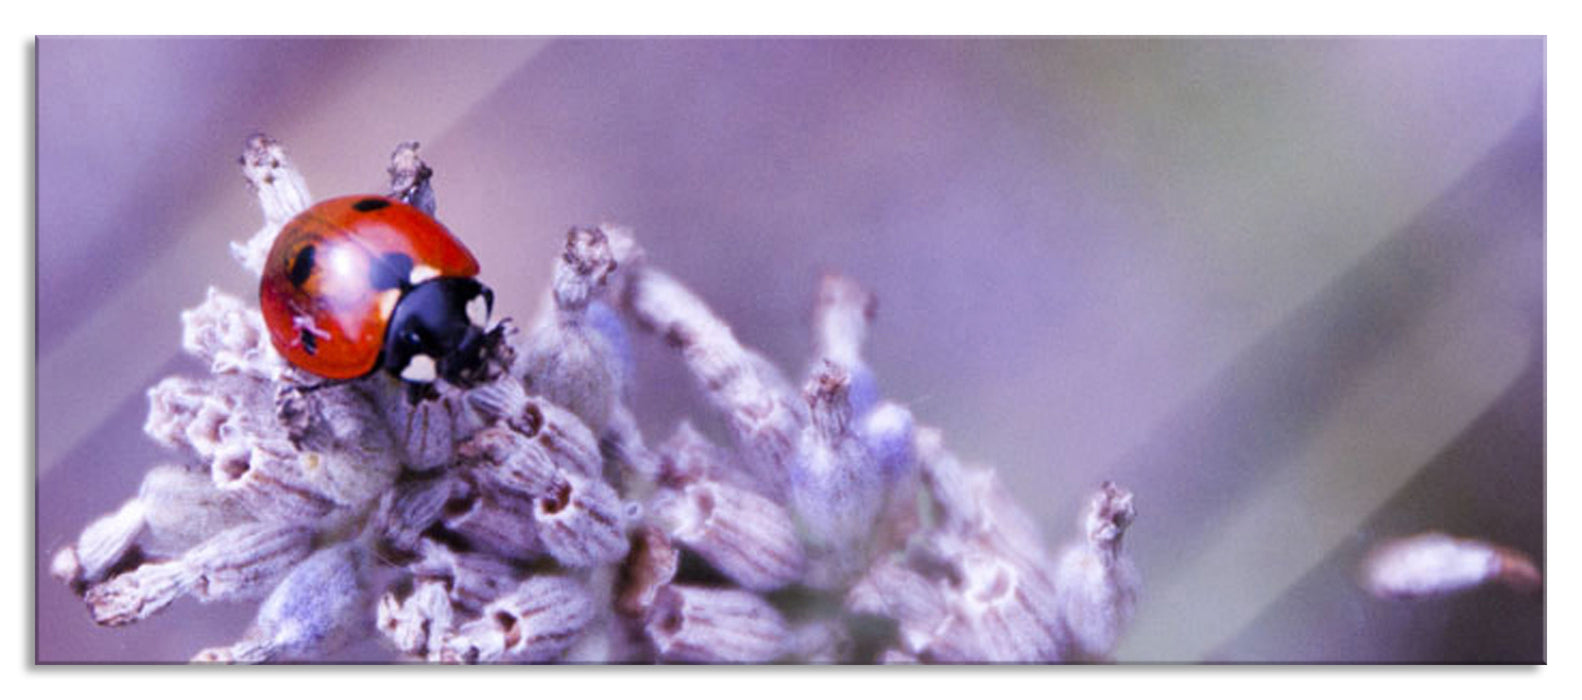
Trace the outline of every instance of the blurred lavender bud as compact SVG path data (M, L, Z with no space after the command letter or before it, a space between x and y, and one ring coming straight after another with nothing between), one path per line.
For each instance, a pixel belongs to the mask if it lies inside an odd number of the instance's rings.
M81 588L86 582L83 568L77 556L74 546L69 545L58 550L51 561L50 572L52 577L73 587L74 591L81 592Z
M837 618L820 618L796 626L790 630L784 654L801 664L812 664L829 665L847 662L852 657L854 642L844 622Z
M444 582L448 589L451 601L460 610L473 613L516 586L520 576L518 569L512 564L485 553L459 552L446 545L429 539L419 541L419 559L407 567L419 581L436 580Z
M1134 614L1141 581L1137 569L1122 549L1123 535L1136 516L1132 493L1110 482L1104 482L1091 499L1083 520L1084 539L1066 548L1057 565L1056 586L1060 596L1060 609L1072 648L1069 655L1082 660L1108 660Z
M824 588L841 587L866 566L877 517L885 501L886 485L880 468L852 429L852 408L848 399L849 377L842 368L829 363L809 381L805 394L811 419L799 442L802 459L791 473L790 499L806 541L809 564L807 585Z
M790 472L798 460L797 443L806 411L778 369L758 355L742 347L724 321L719 320L700 299L674 279L648 265L627 272L623 308L642 327L658 334L679 351L710 403L724 416L746 457L746 465L772 495L784 494Z
M915 425L910 411L894 402L884 401L860 419L857 426L858 435L876 465L885 484L885 501L874 528L874 544L877 551L898 549L923 526L919 498L921 482L916 465L914 442Z
M155 556L174 556L228 529L243 524L249 518L239 502L217 488L207 474L167 465L154 468L146 475L140 488L138 499L144 506L144 517L147 527L144 549Z
M888 665L911 665L918 664L919 660L916 655L897 649L887 649L880 654L877 660L877 664Z
M389 196L408 204L433 217L436 211L436 200L431 181L433 171L418 155L420 144L414 141L400 143L392 153L387 171L389 178Z
M619 561L627 555L629 544L625 535L625 507L613 489L603 482L567 472L559 488L548 496L537 500L532 516L544 547L556 560L567 566L578 568Z
M975 529L978 512L978 502L966 469L954 454L944 447L942 435L937 428L923 427L914 432L914 448L921 477L931 497L937 519L941 528L958 532L969 532Z
M1474 539L1458 538L1439 532L1426 533L1388 541L1374 548L1365 559L1363 569L1364 587L1375 597L1404 599L1450 595L1492 583L1498 583L1518 592L1530 592L1541 587L1542 577L1531 558L1517 550Z
M139 499L135 498L128 501L118 510L91 523L81 534L73 551L78 570L72 581L94 582L101 580L111 567L125 555L145 526L146 505Z
M286 156L283 147L275 140L263 134L255 134L248 139L240 160L244 176L257 195L265 220L263 227L245 243L231 243L232 256L255 275L261 275L267 254L281 227L290 219L314 202L304 180Z
M488 604L478 619L461 625L445 643L441 653L441 661L448 663L487 663L510 662L540 663L555 660L572 645L594 616L592 599L580 583L568 576L539 576L524 581L512 592Z
M678 487L699 481L713 481L732 485L767 497L771 494L760 481L740 465L731 452L715 444L696 430L690 421L683 420L669 439L659 447L658 481L663 485Z
M789 513L777 503L752 492L717 482L699 481L678 489L665 489L658 492L650 506L655 521L661 524L674 539L700 555L722 573L745 588L756 591L769 591L786 586L799 578L805 566L804 556L795 525Z
M259 311L235 297L210 287L204 302L196 307L182 312L183 348L188 352L208 362L212 372L216 374L238 373L270 382L287 370L284 361L273 348Z
M915 461L914 439L915 425L911 412L898 404L887 401L879 404L862 416L856 427L858 434L888 483L896 483L906 478L913 472Z
M194 548L178 559L168 562L146 564L89 588L84 596L92 615L100 625L117 626L143 619L161 610L183 594L190 594L203 601L261 597L295 565L310 553L314 531L306 527L251 524L230 529Z
M864 415L878 402L879 394L874 376L861 355L867 338L868 328L876 313L877 299L853 279L839 274L826 274L821 279L814 311L815 362L810 375L818 373L825 361L845 368L850 377L850 401L855 415Z
M972 553L961 558L962 580L948 600L952 615L926 649L929 660L946 663L1032 663L1061 661L1061 643L1053 589L1028 585L1035 582L1027 570L1003 558Z
M697 663L765 663L775 660L786 652L787 626L778 611L761 597L745 591L707 588L670 584L659 589L644 629L662 660L670 662Z
M666 534L658 528L645 525L637 528L634 534L632 547L622 568L618 596L615 602L617 610L622 614L635 619L642 619L647 616L659 589L674 580L679 564L679 552Z
M636 417L626 403L618 403L613 410L601 441L601 446L609 459L636 475L644 482L652 482L659 477L661 457L649 448L638 425Z
M438 580L430 579L414 582L414 588L404 598L395 591L387 591L380 599L376 612L376 626L401 654L418 659L437 660L442 642L454 631L455 615L445 584Z
M887 556L878 561L849 589L845 601L846 609L852 612L882 617L897 621L900 647L913 656L925 650L949 614L943 592L948 582L931 578L907 566L901 556Z
M227 649L201 652L194 662L252 663L309 661L335 651L363 630L368 622L362 572L366 556L360 545L348 543L322 550L298 564L262 603L251 627L241 640Z

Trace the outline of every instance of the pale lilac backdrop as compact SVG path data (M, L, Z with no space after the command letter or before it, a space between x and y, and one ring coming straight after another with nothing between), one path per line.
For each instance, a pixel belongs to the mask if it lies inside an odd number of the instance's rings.
M398 141L417 139L438 173L439 215L475 249L507 315L531 317L567 226L612 221L633 225L653 257L695 287L749 343L798 374L806 361L811 290L821 270L843 270L873 287L881 304L870 353L886 392L938 427L962 457L997 467L1053 539L1069 537L1082 493L1105 477L1135 489L1141 517L1128 541L1146 580L1139 616L1119 653L1125 661L1542 661L1544 598L1492 591L1414 606L1367 600L1350 580L1360 552L1379 538L1433 528L1497 539L1543 557L1545 43L1541 38L1287 39L568 39L38 39L36 661L177 661L239 635L253 606L183 604L123 631L94 628L80 604L46 574L49 556L94 517L128 498L149 466L177 458L142 436L146 388L166 374L203 372L179 351L178 311L201 301L209 284L242 295L254 288L225 247L253 233L261 219L234 163L245 136L260 128L284 140L318 197L380 189L385 157ZM664 437L681 416L704 413L687 376L662 346L643 342L639 410L649 434ZM379 648L365 644L341 658L379 659Z

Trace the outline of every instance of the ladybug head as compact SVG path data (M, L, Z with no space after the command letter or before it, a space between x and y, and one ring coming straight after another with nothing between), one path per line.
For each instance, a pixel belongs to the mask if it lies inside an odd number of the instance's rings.
M492 309L493 295L490 289L471 277L435 277L406 289L393 310L387 330L381 365L387 372L411 384L426 387L438 379L463 387L473 386L490 378L489 359L503 336L503 327L487 328Z

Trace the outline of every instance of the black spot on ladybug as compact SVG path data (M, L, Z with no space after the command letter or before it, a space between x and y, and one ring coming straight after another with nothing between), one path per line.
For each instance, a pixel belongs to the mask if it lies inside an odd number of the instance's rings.
M402 253L387 253L376 260L370 269L370 283L372 288L376 290L395 289L404 289L410 282L410 278L414 263L411 257Z
M289 280L295 286L300 288L304 285L310 276L315 265L316 247L311 245L303 248L293 261L289 273Z
M308 329L303 329L300 334L301 341L304 348L309 355L315 355L317 348L317 337Z
M379 210L389 206L389 202L383 199L369 197L358 201L352 205L354 209L360 212L371 212Z

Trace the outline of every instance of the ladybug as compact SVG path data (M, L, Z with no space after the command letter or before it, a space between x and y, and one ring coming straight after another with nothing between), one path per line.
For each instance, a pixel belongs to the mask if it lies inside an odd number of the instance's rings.
M409 401L435 396L434 382L440 379L465 388L486 379L488 359L503 333L503 328L487 329L494 293L476 279L481 267L469 250L441 224L409 204L381 196L358 195L325 200L300 213L283 227L267 256L260 286L260 306L275 349L292 364L334 383L368 376L382 370L407 383Z

